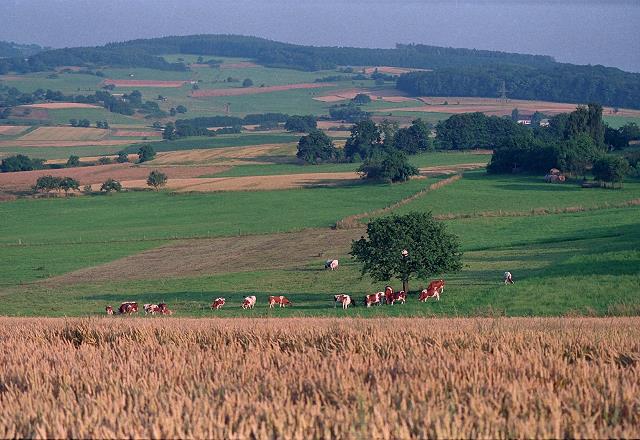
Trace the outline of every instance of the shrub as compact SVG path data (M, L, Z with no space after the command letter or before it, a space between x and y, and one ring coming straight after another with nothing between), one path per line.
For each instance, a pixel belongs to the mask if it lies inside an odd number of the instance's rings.
M139 161L140 163L149 161L154 159L156 155L156 153L153 147L149 144L145 144L140 147L140 148L138 152Z
M147 181L147 185L153 187L157 191L159 187L165 186L167 182L167 175L157 170L153 170L149 175Z
M100 189L100 191L104 192L109 193L113 191L119 192L122 191L122 186L120 182L114 179L110 178L109 177L102 185Z
M408 162L404 153L397 150L392 150L379 153L369 158L359 167L358 172L364 179L377 180L390 183L407 181L413 176L419 174L419 170Z

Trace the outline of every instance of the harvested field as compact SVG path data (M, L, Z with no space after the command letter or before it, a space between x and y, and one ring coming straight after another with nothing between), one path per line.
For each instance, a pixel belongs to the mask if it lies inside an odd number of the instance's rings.
M406 73L417 71L430 71L430 69L410 68L397 67L389 66L373 66L369 67L365 67L364 70L365 74L373 74L376 70L380 73L392 75L400 75ZM359 68L355 70L360 70Z
M223 63L220 66L221 69L237 69L252 68L261 67L257 64L249 61L248 61L243 62Z
M72 285L77 283L100 282L108 282L115 277L120 280L158 279L175 278L247 271L264 270L301 266L315 259L347 253L351 240L359 238L363 233L362 229L335 230L327 229L308 229L300 232L190 240L176 242L113 261L99 266L83 269L43 281L48 286ZM146 267L154 267L153 275L142 269Z
M640 411L637 397L640 393L640 318L593 319L523 318L499 319L222 319L122 318L114 317L92 319L0 318L0 381L6 390L0 394L0 437L87 438L401 438L636 438L640 436Z
M216 163L231 165L265 164L274 163L274 160L282 155L288 155L295 154L296 144L291 144L268 144L246 147L229 147L204 150L202 149L177 151L173 152L161 153L151 162L151 165L166 165L175 164L186 165L193 164Z
M94 128L62 127L40 127L35 130L19 138L20 141L85 141L89 140L94 141L101 140L108 136L110 132L109 130Z
M548 115L553 115L561 113L573 112L578 104L547 102L543 101L511 100L503 102L495 98L438 97L421 97L417 99L426 105L411 107L404 107L384 109L385 112L403 111L404 112L424 112L447 113L457 114L475 112L482 112L488 115L504 116L509 115L514 108L518 108L521 114L532 114L536 111L542 112ZM617 115L622 116L640 116L640 110L623 109L619 109ZM610 115L614 114L613 108L605 107L602 112L606 115Z
M94 141L90 140L80 141L75 141L71 140L67 141L62 140L56 141L36 141L14 140L10 140L0 141L0 147L72 147L95 146L107 146L128 145L136 141L121 139L123 140L104 140ZM153 140L149 140L150 143Z
M84 108L104 108L97 105L83 103L63 102L52 102L50 103L41 103L35 104L23 105L20 107L31 108L56 109Z
M166 167L153 167L139 166L129 163L115 164L59 169L40 170L9 173L0 173L0 187L4 191L25 191L30 189L39 177L49 175L61 177L72 177L79 181L80 185L97 184L96 190L100 187L101 183L110 178L123 181L125 180L142 179L143 185L140 187L146 187L146 179L151 170L157 169L166 174L171 181L177 179L187 179L202 175L220 172L229 168L222 166Z
M165 88L177 88L181 87L185 84L190 82L189 80L179 81L171 81L149 80L128 80L108 79L103 81L102 85L113 85L117 87L142 87Z
M0 135L5 135L10 136L17 135L25 131L29 128L31 127L27 126L18 126L6 125L4 126L0 125Z
M166 188L179 192L242 191L262 191L299 188L325 186L334 186L355 183L361 180L360 175L355 172L321 172L319 173L308 173L273 175L255 176L227 177L187 178L172 178L167 183ZM462 170L468 170L486 166L486 162L469 164L439 166L420 169L420 177L424 178L435 175L452 174ZM123 180L121 182L124 188L133 189L147 188L146 180Z
M346 124L335 121L317 121L317 128L323 130L327 130L331 128L338 128L342 131L348 131L352 129L353 124Z
M281 85L276 86L254 87L235 88L215 89L201 89L192 91L191 96L196 98L203 97L213 97L236 96L243 95L267 93L300 89L313 89L332 86L331 84L323 83L301 83L297 84Z
M398 103L405 102L417 102L416 98L409 97L394 89L390 89L371 91L360 89L345 89L347 90L338 91L330 95L315 97L312 99L322 102L330 103L353 99L357 94L365 94L371 97L372 100L379 100Z
M113 132L112 131L112 136L121 137L158 137L162 136L162 133L157 131L147 131L125 130L119 129Z
M34 120L49 120L49 115L47 109L39 108L30 108L21 106L17 106L12 109L11 114L11 118L15 119Z

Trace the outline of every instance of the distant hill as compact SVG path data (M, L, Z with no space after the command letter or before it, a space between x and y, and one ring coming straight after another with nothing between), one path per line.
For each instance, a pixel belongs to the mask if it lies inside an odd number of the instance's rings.
M48 70L67 65L87 66L144 67L154 69L184 71L189 69L184 63L168 63L161 54L185 54L250 58L263 65L310 71L335 68L339 66L390 66L429 69L434 71L408 74L399 80L398 87L407 92L419 95L452 96L475 96L494 97L503 80L511 97L566 102L583 102L592 101L609 106L640 108L640 74L625 72L619 69L601 66L582 66L558 63L552 57L482 50L440 47L415 44L398 44L394 49L376 49L345 47L321 47L290 44L254 37L234 35L190 35L134 40L95 47L84 47L46 50L31 55L0 59L0 74L13 71L19 73Z
M29 57L45 50L47 50L39 45L31 44L20 44L12 42L0 41L0 58L25 57Z

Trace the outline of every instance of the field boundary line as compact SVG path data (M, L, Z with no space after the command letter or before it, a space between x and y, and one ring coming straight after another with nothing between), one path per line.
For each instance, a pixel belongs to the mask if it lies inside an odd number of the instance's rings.
M526 211L485 211L469 213L450 213L434 215L434 218L438 220L447 220L466 219L487 217L488 218L528 217L572 213L585 212L610 209L617 209L636 206L640 206L640 198L633 199L618 203L610 203L606 202L602 205L586 206L579 205L577 206L550 208L536 208Z
M335 229L347 229L358 228L362 226L358 221L364 218L384 214L413 201L427 193L438 189L459 180L463 177L463 173L459 173L447 178L439 181L428 186L406 198L385 207L372 211L357 214L346 217L336 222Z

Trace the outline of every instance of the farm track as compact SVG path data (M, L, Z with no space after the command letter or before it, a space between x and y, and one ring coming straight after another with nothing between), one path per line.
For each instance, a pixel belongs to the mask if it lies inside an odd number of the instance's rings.
M85 438L370 438L636 438L640 436L640 346L640 318L378 319L231 319L113 318L90 319L0 318L0 384L0 437Z

